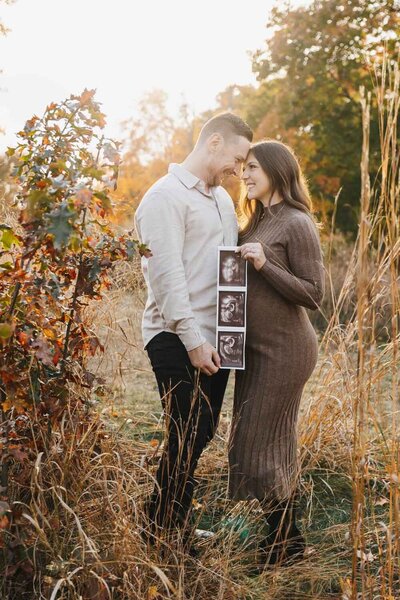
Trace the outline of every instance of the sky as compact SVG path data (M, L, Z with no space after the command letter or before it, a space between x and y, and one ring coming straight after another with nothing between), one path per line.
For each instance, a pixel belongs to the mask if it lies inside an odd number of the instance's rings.
M33 114L41 115L48 104L82 92L85 88L97 90L96 97L107 117L106 135L118 138L122 135L121 122L135 115L138 100L148 91L161 88L167 92L170 112L174 115L184 100L194 114L215 106L215 96L230 84L256 84L249 53L263 47L268 32L266 26L269 12L276 0L247 0L241 3L230 0L67 0L17 0L13 5L0 5L0 18L11 31L0 42L0 127L6 130L6 135L0 135L0 150L16 142L15 134ZM292 0L292 5L304 4L304 0Z

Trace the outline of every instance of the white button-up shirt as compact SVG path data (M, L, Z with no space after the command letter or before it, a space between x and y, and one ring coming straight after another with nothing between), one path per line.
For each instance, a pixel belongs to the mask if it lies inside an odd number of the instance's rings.
M142 257L142 268L148 291L148 296L143 315L142 328L144 347L157 334L163 331L172 332L178 335L188 351L192 350L207 341L215 346L217 298L217 246L233 246L237 244L238 228L233 202L226 190L220 186L211 188L206 192L205 184L200 179L178 164L171 164L168 173L154 184L145 194L135 214L135 224L140 241L149 247L153 255L149 258Z

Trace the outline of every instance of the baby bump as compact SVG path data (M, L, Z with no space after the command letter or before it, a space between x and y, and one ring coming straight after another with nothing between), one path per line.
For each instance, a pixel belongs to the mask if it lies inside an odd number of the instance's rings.
M275 317L273 312L261 318L255 319L249 318L247 325L246 350L246 364L259 360L264 363L265 368L270 369L274 372L281 372L283 377L289 374L300 384L306 382L315 368L318 356L318 339L304 308L296 306L292 304L284 319Z

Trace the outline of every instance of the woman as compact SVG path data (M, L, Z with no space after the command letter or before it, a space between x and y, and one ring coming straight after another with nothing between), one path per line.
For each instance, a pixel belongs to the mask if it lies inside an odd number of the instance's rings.
M318 234L311 214L312 206L308 191L298 163L292 151L285 145L276 141L263 141L251 147L242 176L247 192L241 203L243 219L240 238L242 256L248 263L248 301L247 309L246 370L236 372L233 418L229 453L230 475L229 489L231 497L238 500L257 498L263 506L270 532L262 544L263 559L270 564L304 556L305 541L296 525L294 499L298 474L296 429L299 404L304 386L315 368L318 350L318 340L305 308L316 310L320 305L324 290L324 271Z

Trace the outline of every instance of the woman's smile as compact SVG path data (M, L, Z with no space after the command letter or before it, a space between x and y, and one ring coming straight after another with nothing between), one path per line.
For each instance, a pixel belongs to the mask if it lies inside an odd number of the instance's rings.
M246 187L249 197L260 199L261 201L265 198L269 198L271 186L270 180L268 176L261 167L259 162L251 152L250 152L241 177Z

